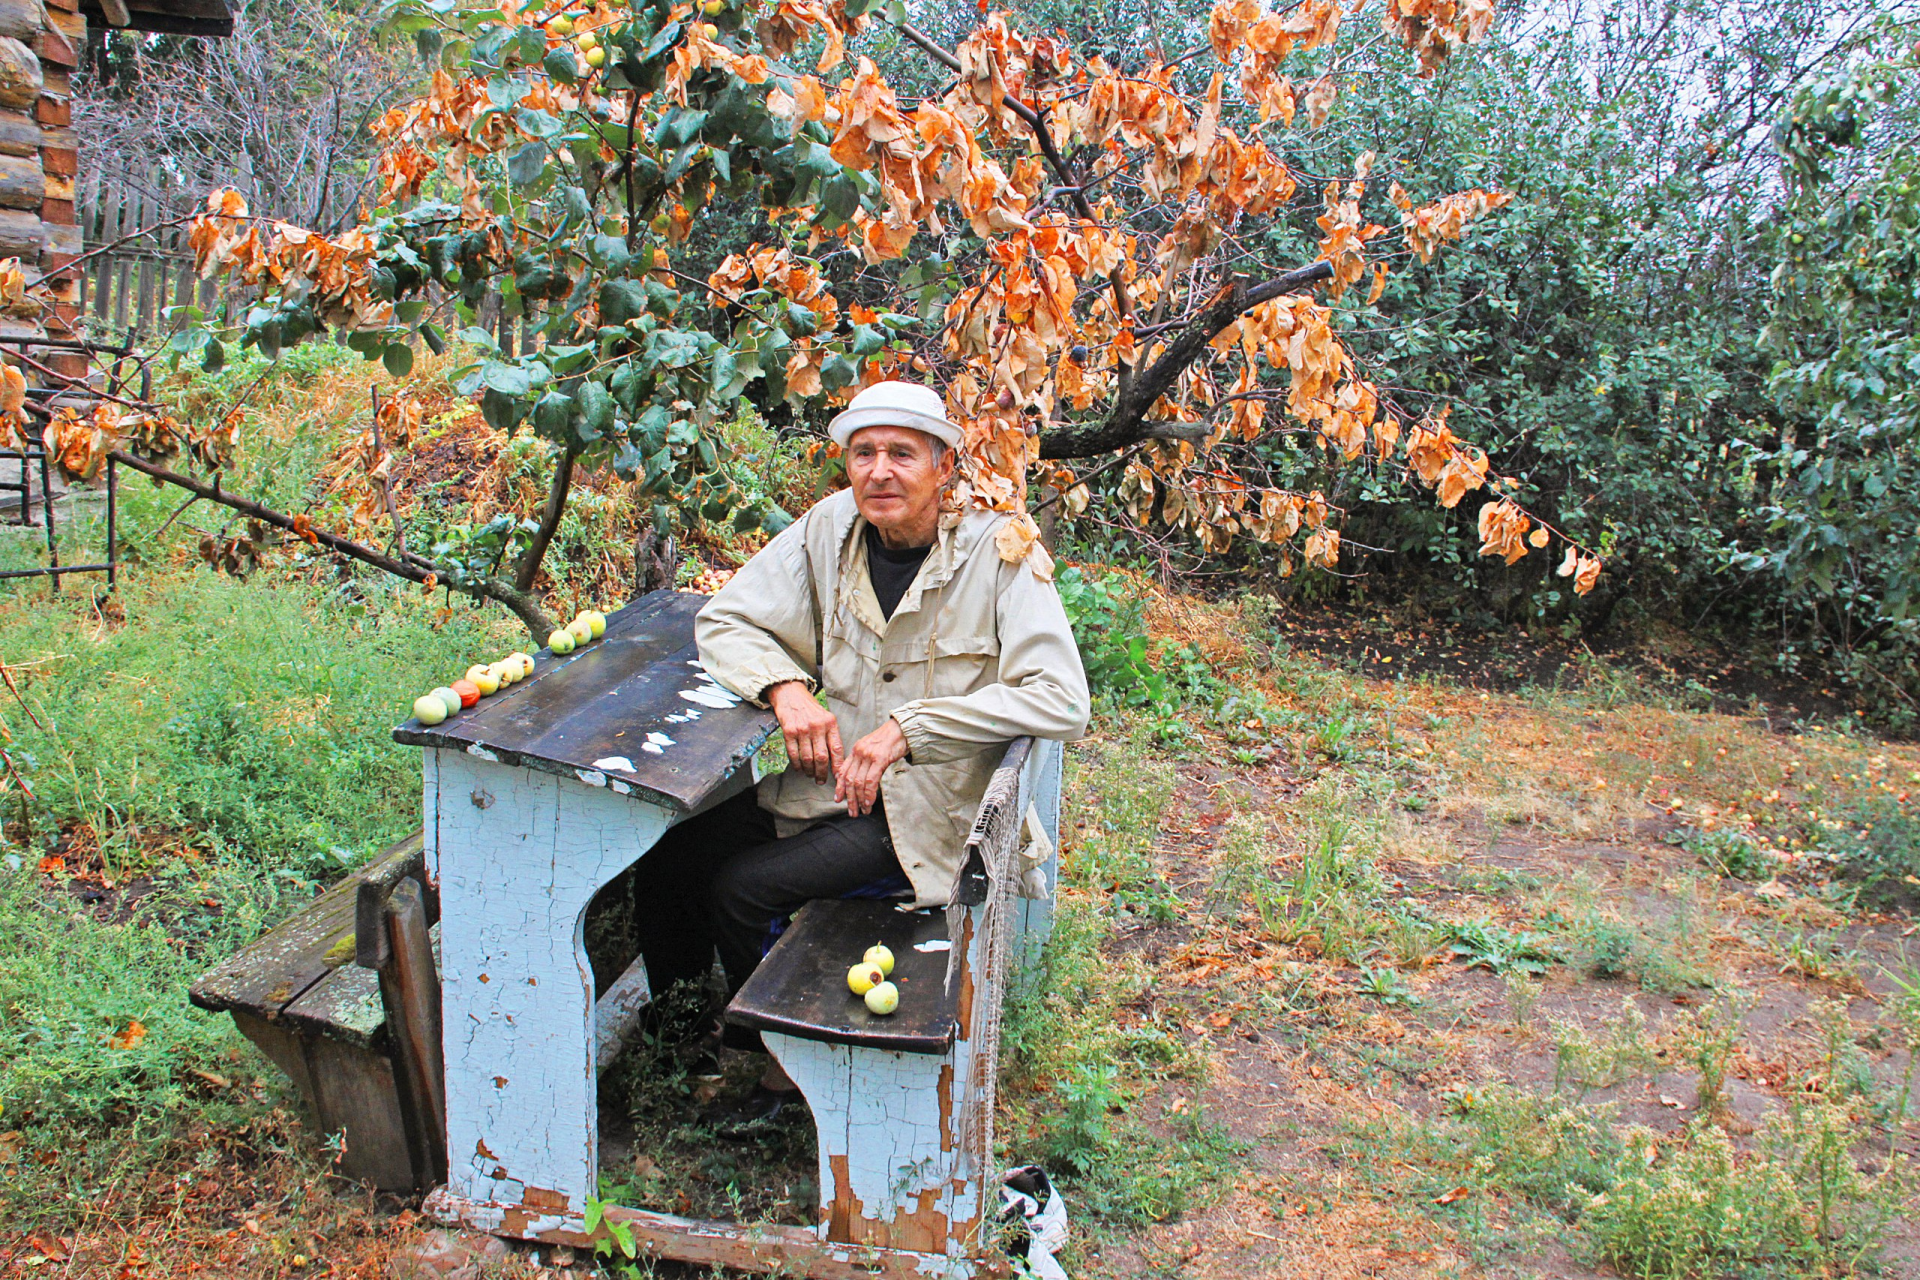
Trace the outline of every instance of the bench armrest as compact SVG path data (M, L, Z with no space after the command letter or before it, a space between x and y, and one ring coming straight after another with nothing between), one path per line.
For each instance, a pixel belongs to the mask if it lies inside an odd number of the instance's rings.
M996 844L1009 831L1017 831L1020 778L1033 745L1032 737L1021 737L1010 742L987 787L967 841L966 855L948 905L977 906L988 900L991 875L988 859L999 855Z

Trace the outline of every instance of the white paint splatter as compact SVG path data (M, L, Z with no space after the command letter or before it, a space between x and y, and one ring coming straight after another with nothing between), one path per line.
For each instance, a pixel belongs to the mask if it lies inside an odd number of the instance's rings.
M641 744L641 749L648 754L659 755L663 754L663 748L651 742Z
M633 764L629 758L622 756L608 756L592 762L595 769L608 769L626 772L633 772Z
M658 732L648 732L647 737L647 743L662 747L670 746L675 744L675 740L669 736Z
M952 944L950 940L935 939L926 941L915 945L914 950L921 953L932 953L947 952L951 950Z
M576 770L576 776L585 784L597 787L605 787L608 781L606 774L597 770Z
M739 700L723 693L716 685L714 687L679 691L679 696L684 699L712 709L727 709L737 704Z

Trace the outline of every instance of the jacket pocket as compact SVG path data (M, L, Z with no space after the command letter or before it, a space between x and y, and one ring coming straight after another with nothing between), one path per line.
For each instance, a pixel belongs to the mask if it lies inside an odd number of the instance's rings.
M943 635L932 641L925 637L891 642L882 649L880 660L886 687L900 689L908 698L949 696L967 693L997 679L1000 642L997 635L984 633L971 635Z

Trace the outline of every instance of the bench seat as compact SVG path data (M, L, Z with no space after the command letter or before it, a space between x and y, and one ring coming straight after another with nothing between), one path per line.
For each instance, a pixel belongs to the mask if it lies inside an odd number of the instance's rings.
M958 1026L960 991L946 989L951 948L943 912L901 912L893 903L871 900L822 900L809 903L794 918L766 958L729 1005L726 1017L735 1025L819 1041L914 1054L944 1054L952 1047ZM895 968L890 978L900 989L900 1003L894 1015L873 1015L847 985L847 971L875 944L886 945L895 955Z
M238 1029L294 1081L324 1132L345 1131L346 1142L340 1163L342 1173L390 1190L410 1189L419 1182L397 1096L378 974L356 964L356 906L360 885L419 865L423 835L417 831L391 847L248 946L230 956L192 985L188 997L199 1009L232 1014Z

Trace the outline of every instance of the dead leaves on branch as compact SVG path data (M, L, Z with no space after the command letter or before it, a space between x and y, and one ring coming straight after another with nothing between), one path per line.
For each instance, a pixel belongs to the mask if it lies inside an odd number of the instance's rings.
M862 175L798 185L797 207L772 210L780 241L728 257L706 280L713 297L746 312L745 327L782 325L777 366L790 399L840 398L902 369L891 340L853 352L848 330L872 329L873 311L837 294L815 253L852 249L869 267L911 256L917 236L943 236L962 223L985 243L977 267L948 300L940 346L913 359L917 373L938 361L949 414L967 433L959 495L971 504L1022 512L1043 426L1120 404L1122 386L1193 343L1177 332L1244 284L1225 279L1251 219L1279 216L1294 198L1301 179L1262 137L1271 122L1323 126L1339 100L1332 66L1297 84L1285 68L1290 55L1332 45L1357 6L1311 0L1271 13L1254 0L1227 0L1211 12L1208 39L1222 66L1197 98L1182 94L1177 67L1155 62L1125 72L990 12L953 50L954 76L937 95L905 104L872 61L848 50L864 24L836 0L778 0L760 15L753 36L704 24L678 3L660 87L649 94L577 64L565 85L531 65L510 70L511 110L485 78L437 73L426 95L383 116L375 130L389 144L376 173L385 202L412 200L437 171L461 190L467 235L488 238L479 260L506 269L538 229L496 216L472 163L544 140L529 119L563 118L586 130L603 165L628 164L636 142L604 122L638 118L650 130L720 73L781 125L797 151ZM1250 307L1184 365L1155 380L1152 404L1127 406L1160 434L1125 469L1124 500L1221 551L1240 535L1286 547L1299 536L1306 561L1333 568L1341 546L1325 499L1251 484L1214 453L1217 445L1265 440L1276 403L1339 465L1403 466L1451 509L1477 488L1497 495L1481 512L1481 549L1513 562L1544 539L1480 450L1453 435L1443 411L1409 423L1360 372L1325 303L1296 294ZM226 269L265 289L308 291L329 325L390 325L393 309L366 288L377 247L363 230L331 238L253 220L230 193L217 195L189 235L203 270ZM1381 299L1389 271L1375 244L1391 230L1364 216L1372 154L1323 190L1319 256L1331 266L1330 297L1364 287L1369 305ZM1384 28L1414 52L1424 75L1489 29L1492 0L1385 0ZM1422 261L1511 198L1501 192L1463 191L1419 208L1394 184L1406 247ZM683 166L662 198L672 214L663 242L680 244L714 186L705 166ZM600 4L576 19L581 31L628 23L628 12ZM1226 94L1234 83L1259 123L1236 130ZM782 298L795 324L762 316L753 294ZM1063 493L1086 493L1071 469L1055 467L1046 482ZM1599 562L1579 550L1572 576L1590 586ZM506 6L501 21L525 28L535 17ZM665 253L643 243L636 256L652 270ZM356 474L377 481L381 462L369 455ZM571 46L549 36L547 67ZM818 40L818 59L795 66L796 54Z

